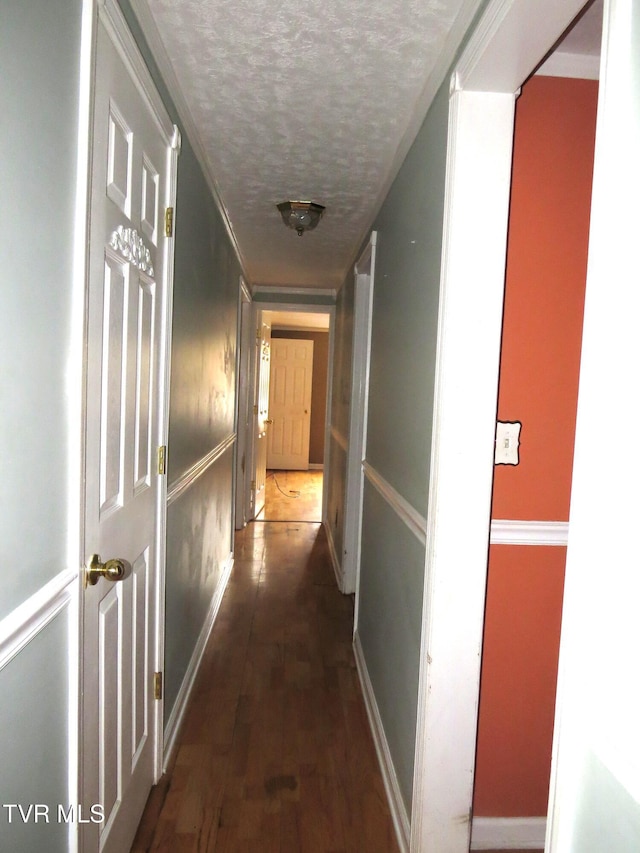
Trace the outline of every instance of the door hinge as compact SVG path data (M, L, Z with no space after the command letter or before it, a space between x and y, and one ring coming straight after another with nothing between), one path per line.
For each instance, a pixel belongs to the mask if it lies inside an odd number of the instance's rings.
M162 699L163 685L163 676L162 672L154 672L154 699L158 700Z
M166 446L164 445L159 447L158 446L157 465L157 473L160 475L166 475Z
M256 331L256 340L259 341L260 341L262 337L261 334L261 329L259 326Z
M256 482L257 481L253 480L251 482L251 490L255 492L256 490Z
M254 405L253 410L254 415L257 415L258 413L258 404Z
M174 207L167 207L165 211L165 237L173 237L173 231Z

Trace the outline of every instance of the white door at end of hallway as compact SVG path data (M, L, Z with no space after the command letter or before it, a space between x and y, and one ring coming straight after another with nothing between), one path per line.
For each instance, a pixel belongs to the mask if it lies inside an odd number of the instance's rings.
M157 769L157 749L161 715L154 695L158 629L158 565L157 542L161 481L157 465L163 364L165 295L172 242L165 237L164 214L171 185L173 128L166 115L161 120L123 56L122 37L101 9L98 25L93 132L87 335L86 438L84 536L87 566L93 563L96 573L84 575L81 695L80 789L83 814L95 816L98 806L105 819L84 821L79 828L81 850L119 853L130 848Z
M282 338L273 338L272 343L270 396L269 408L271 424L268 435L268 447L267 462L268 468L286 470L309 470L310 426L313 371L313 341Z

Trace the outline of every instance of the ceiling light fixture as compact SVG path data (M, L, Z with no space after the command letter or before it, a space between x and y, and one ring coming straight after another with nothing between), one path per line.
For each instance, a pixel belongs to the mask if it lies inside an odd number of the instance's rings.
M307 231L312 230L316 227L324 212L325 207L321 205L308 201L286 201L276 205L286 226L295 230L300 237Z

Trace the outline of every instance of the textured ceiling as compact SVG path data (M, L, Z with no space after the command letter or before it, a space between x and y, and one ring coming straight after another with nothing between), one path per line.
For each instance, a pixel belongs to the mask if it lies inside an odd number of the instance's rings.
M197 137L238 244L250 285L339 288L426 109L480 0L224 0L131 0L133 7L151 23ZM284 226L275 205L286 199L312 200L327 207L318 228L300 238ZM584 18L591 29L584 38L576 34L570 50L586 51L594 41L599 11Z
M442 52L451 26L462 8L467 20L478 0L276 0L146 0L198 132L244 260L250 283L339 288L393 170L398 149L416 116L425 85ZM315 231L300 238L284 226L275 205L286 199L312 200L326 206L325 216Z

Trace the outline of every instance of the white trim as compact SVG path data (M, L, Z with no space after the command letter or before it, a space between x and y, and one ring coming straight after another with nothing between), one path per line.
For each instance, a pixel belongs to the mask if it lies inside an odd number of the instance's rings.
M173 751L176 747L179 733L188 705L189 700L200 666L203 655L212 630L233 568L234 560L233 554L230 554L225 562L221 576L211 601L210 607L203 625L166 726L164 734L164 755L163 766L165 770L169 764Z
M85 551L85 503L84 499L86 398L85 318L87 303L87 248L88 244L92 153L93 149L93 103L96 59L94 38L97 27L97 11L94 0L82 0L79 67L77 157L73 252L73 270L70 325L71 335L66 371L68 408L67 423L68 494L67 517L75 521L67 526L67 566L82 566ZM79 590L69 606L67 671L68 675L68 698L67 803L80 803L80 753L82 732L81 677L83 616ZM68 853L77 853L79 839L77 829L71 821L68 828Z
M183 494L198 479L206 472L208 468L218 460L227 451L234 445L236 438L236 434L231 432L223 441L174 481L170 485L167 492L167 507L171 504Z
M175 237L164 238L164 290L160 333L161 337L160 346L158 413L158 445L166 447L168 443L169 427L174 284L175 256ZM162 671L164 667L165 643L166 554L167 498L167 476L161 476L158 483L156 511L156 556L157 576L155 610L156 614L155 639L155 671ZM177 169L182 140L179 128L173 124L173 132L167 154L167 165L168 177L164 207L174 206L174 235L177 218ZM162 760L164 748L164 701L157 701L155 705L155 733L154 780L156 784L163 772Z
M271 285L262 285L258 284L251 287L253 298L259 301L258 297L261 295L281 295L291 297L321 297L325 298L329 297L335 301L338 290L334 288L294 287ZM289 307L285 309L278 304L278 310L295 310L295 308ZM305 310L305 306L300 306L298 310Z
M427 519L427 541L422 622L411 840L413 850L445 850L456 853L469 849L472 805L492 483L496 411L513 134L514 102L519 88L582 7L582 0L490 0L452 75L448 140L432 442Z
M225 207L215 178L197 127L179 83L150 9L147 0L130 0L130 5L135 15L175 107L211 192L229 238L242 268L245 279L249 281L246 271L247 266Z
M159 130L170 142L174 132L174 127L171 123L167 110L156 88L142 55L131 34L123 14L116 0L98 0L99 18L113 43L117 48L121 58L133 81L148 104L154 117Z
M330 558L336 579L337 585L340 591L343 592L342 570L336 549L331 525L326 518L323 522L325 529L329 551Z
M234 414L234 428L236 432L236 443L234 453L234 494L233 498L234 514L232 538L235 534L235 530L243 529L250 517L251 507L251 471L248 462L251 445L250 438L253 423L252 404L253 384L251 380L251 350L254 341L253 328L253 311L251 295L243 277L240 275L237 309L236 386L236 402Z
M367 667L358 632L354 634L353 646L356 665L371 731L397 839L401 853L408 853L409 847L410 823L406 807L403 800L388 744Z
M308 468L308 470L323 470L324 468L324 463L309 463Z
M348 449L347 453L345 499L344 505L343 592L356 592L354 620L354 632L358 627L359 604L359 588L363 494L363 476L362 461L366 453L370 363L377 232L372 230L368 243L354 266L354 303Z
M333 425L331 425L330 430L330 434L333 439L338 445L346 454L348 450L348 446L346 437Z
M41 631L50 623L61 610L69 604L76 592L79 574L74 570L65 570L52 579L0 621L0 669L7 665Z
M503 818L497 817L474 817L472 823L472 830L470 850L541 850L545 847L546 817Z
M491 524L490 544L495 544L545 546L566 546L568 542L569 521L539 521L492 519Z
M598 80L600 73L600 56L595 56L565 53L557 50L536 71L536 76L547 76L580 79Z
M364 474L367 480L378 492L424 547L426 545L427 521L414 507L365 460L362 464Z

